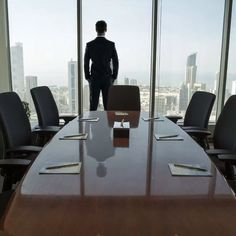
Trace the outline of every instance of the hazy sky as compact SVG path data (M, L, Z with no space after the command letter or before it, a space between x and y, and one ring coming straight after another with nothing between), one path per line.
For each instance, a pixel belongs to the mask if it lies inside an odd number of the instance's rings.
M11 46L16 42L22 42L24 49L24 61L25 75L34 75L38 76L40 84L53 85L51 84L67 85L67 64L70 59L76 59L76 0L8 0L9 4L10 34ZM187 56L193 52L197 52L198 80L214 79L215 72L219 69L223 15L224 0L162 0L161 31L161 84L177 84L184 79L185 68ZM149 82L151 42L151 24L152 4L150 0L83 0L83 50L85 47L85 43L95 38L95 21L102 19L106 20L108 24L107 38L115 42L120 62L119 79L122 83L125 76L136 79Z

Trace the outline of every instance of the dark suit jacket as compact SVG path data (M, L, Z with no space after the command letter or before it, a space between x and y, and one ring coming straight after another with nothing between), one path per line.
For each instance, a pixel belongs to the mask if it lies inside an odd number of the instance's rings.
M112 79L114 81L117 77L119 64L118 62L118 58L114 42L112 42L108 40L104 37L97 37L92 41L88 42L86 48L84 58L84 68L85 76L86 80L90 81L92 78L98 80L96 79L108 78ZM92 61L91 70L90 69L90 60Z

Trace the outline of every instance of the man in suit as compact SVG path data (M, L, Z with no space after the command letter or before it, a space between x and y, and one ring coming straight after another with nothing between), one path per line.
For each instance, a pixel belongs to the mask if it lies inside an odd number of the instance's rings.
M92 41L88 42L86 48L84 58L84 69L85 77L89 84L90 92L90 111L97 110L99 99L100 91L102 91L103 102L104 110L108 109L107 108L107 100L109 87L111 86L117 77L118 73L118 69L119 65L118 58L114 42L109 41L105 37L105 33L107 30L107 25L105 21L98 21L95 26L96 26L97 37ZM90 66L90 59L91 61L91 69Z

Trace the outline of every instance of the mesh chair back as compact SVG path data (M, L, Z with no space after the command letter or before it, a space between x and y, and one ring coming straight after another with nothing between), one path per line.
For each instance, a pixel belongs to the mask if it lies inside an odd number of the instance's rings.
M227 149L231 150L236 151L236 95L232 95L227 101L224 106L222 111L218 119L215 127L214 138L214 147L218 149Z
M208 126L209 119L212 109L215 99L215 95L211 93L202 91L198 91L193 94L193 95L187 108L184 120L184 126L193 126L201 128L207 128Z
M30 90L32 96L35 107L37 114L39 125L40 126L58 126L59 124L59 114L56 103L50 90L47 86L39 86L41 87L36 87Z
M14 92L7 92L5 93L1 93L0 96L0 124L3 131L4 136L6 144L6 148L11 148L16 146L25 145L29 145L31 141L31 128L30 123L25 111L22 103L18 95Z
M138 86L122 85L114 85L109 88L107 110L124 111L140 111L140 93L139 88Z

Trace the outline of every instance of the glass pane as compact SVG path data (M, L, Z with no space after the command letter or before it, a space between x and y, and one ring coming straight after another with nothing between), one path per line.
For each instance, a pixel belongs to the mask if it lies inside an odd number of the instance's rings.
M176 1L168 0L162 0L162 12L160 20L161 27L160 42L159 46L160 50L160 67L158 75L158 83L156 89L156 103L155 108L157 112L163 115L184 115L189 102L194 92L199 90L211 92L217 94L217 88L219 72L221 49L222 30L223 24L224 0L180 0ZM214 106L210 120L215 121L216 106Z
M114 42L117 50L119 61L119 66L118 79L114 82L121 85L123 84L136 85L140 86L141 98L141 109L148 111L149 109L149 88L150 80L151 34L152 0L145 1L127 0L114 1L108 0L84 0L83 3L83 50L86 46L86 43L94 39L97 35L95 29L95 23L99 20L104 20L107 24L107 29L106 38ZM89 110L89 89L87 81L84 80L84 109ZM104 109L100 98L100 104L99 109Z
M225 101L232 95L236 94L236 69L235 65L236 57L236 4L234 1L232 12L231 31L230 41L229 56L228 60L228 64L227 81L226 86Z
M22 100L28 102L31 112L31 120L36 122L36 116L34 106L30 94L30 89L37 86L45 85L50 87L55 99L60 113L77 113L77 68L76 64L77 52L77 31L76 0L48 0L37 1L23 0L19 1L15 0L8 0L9 18L9 24L11 51L12 82L13 86L13 90L19 94Z

